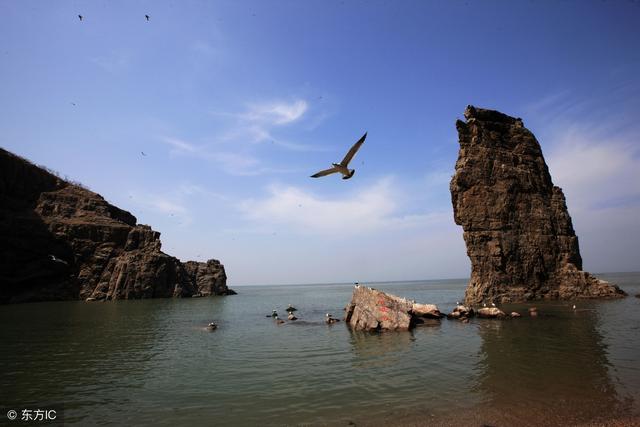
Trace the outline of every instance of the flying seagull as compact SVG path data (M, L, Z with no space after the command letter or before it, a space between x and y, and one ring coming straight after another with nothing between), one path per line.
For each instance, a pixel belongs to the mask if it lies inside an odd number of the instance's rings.
M344 158L339 164L333 163L333 167L319 172L310 177L316 178L340 172L343 176L342 179L349 179L355 174L355 169L348 169L348 165L365 140L367 135L367 131L351 148Z
M145 15L146 21L149 21L150 17L149 15Z
M82 15L78 15L79 20L82 21L83 20L83 16Z

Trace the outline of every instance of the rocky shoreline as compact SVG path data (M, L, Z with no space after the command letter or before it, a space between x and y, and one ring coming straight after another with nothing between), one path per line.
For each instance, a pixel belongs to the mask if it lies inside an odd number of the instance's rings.
M147 225L137 224L137 220L132 214L109 203L101 196L79 185L60 178L55 174L5 150L0 150L0 303L63 300L85 300L89 301L169 297L184 297L214 295L231 295L236 293L227 287L224 266L217 260L183 262L161 251L160 233Z

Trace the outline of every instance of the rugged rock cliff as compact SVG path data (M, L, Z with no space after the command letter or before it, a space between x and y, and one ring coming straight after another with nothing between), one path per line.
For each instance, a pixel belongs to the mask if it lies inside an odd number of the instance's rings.
M456 125L459 135L460 150L453 177L450 184L455 222L463 227L468 256L471 260L472 270L465 297L466 304L495 301L508 302L538 299L560 299L617 297L626 295L617 286L598 279L583 271L578 243L561 189L553 184L539 144L533 134L525 128L521 119L511 117L496 111L481 109L468 106L464 114L467 122L457 121Z
M161 251L160 233L145 225L137 225L133 215L106 202L100 195L61 179L55 175L0 148L0 303L73 299L123 299L184 296L235 293L227 288L224 267L216 260L183 263Z

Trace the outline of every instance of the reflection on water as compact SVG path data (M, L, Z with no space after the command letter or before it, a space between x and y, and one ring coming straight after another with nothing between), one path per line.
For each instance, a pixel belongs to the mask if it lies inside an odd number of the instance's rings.
M587 421L604 415L621 414L623 407L608 374L609 366L606 347L598 330L599 316L597 309L589 308L575 312L566 304L537 304L542 315L536 318L524 318L506 322L481 322L478 330L483 342L481 347L482 357L478 364L481 375L475 390L483 397L483 406L504 414L500 419L513 422L530 419L536 414L534 424L570 424Z
M207 425L275 425L307 423L313 425L414 425L512 425L569 424L637 411L640 386L640 356L638 334L640 299L630 298L620 301L581 303L576 313L564 304L540 304L541 317L501 321L475 319L469 324L447 320L409 332L375 334L350 331L343 322L328 327L323 321L326 311L338 316L351 295L351 285L240 287L241 294L233 297L99 303L65 302L1 306L0 400L6 413L10 406L43 406L64 403L66 424ZM465 281L385 283L375 287L409 298L438 304L443 312L451 309L464 292ZM267 315L273 308L283 312L289 302L297 307L299 322L277 326ZM640 291L640 275L626 277L627 291ZM213 320L220 326L214 333L202 328Z
M399 333L374 333L349 330L350 342L353 348L353 352L355 356L353 360L353 367L357 369L381 367L400 364L412 348L411 344L416 341L413 332Z

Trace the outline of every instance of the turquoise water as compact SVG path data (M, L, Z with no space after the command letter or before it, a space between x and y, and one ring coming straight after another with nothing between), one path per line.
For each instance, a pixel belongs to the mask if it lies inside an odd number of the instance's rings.
M0 392L3 423L7 409L64 404L64 424L171 425L426 425L568 425L610 418L637 417L640 411L640 298L629 297L619 301L579 302L576 312L568 302L537 303L541 317L501 321L477 319L468 324L446 320L408 332L373 334L350 331L342 322L328 327L322 320L326 312L341 316L353 290L351 285L237 287L238 296L190 299L167 299L102 303L58 302L1 306ZM372 284L377 288L422 302L435 303L445 312L463 297L466 280L449 280ZM599 275L614 282L633 295L640 292L640 274ZM300 320L279 326L266 316L275 307L283 317L288 303L297 307ZM210 333L203 328L209 321L217 321L219 329ZM526 312L526 305L504 307Z

